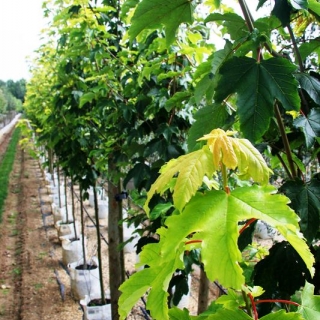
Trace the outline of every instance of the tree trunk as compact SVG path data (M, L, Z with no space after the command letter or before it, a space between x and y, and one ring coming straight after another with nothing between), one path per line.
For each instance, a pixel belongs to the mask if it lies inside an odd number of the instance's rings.
M200 270L200 282L199 286L198 305L198 314L202 313L203 312L207 309L208 305L208 301L209 285L210 284L205 272L203 269L203 267L201 267Z
M103 274L102 269L103 271L102 261L102 257L101 238L100 229L99 218L98 201L96 187L95 185L93 189L94 199L94 207L96 224L97 238L97 243L98 249L97 247L98 254L99 268L100 286L101 298L102 304L105 304L105 296L103 278Z
M124 261L123 250L119 251L119 246L123 238L122 227L119 227L119 222L122 218L122 205L121 200L116 202L116 195L120 193L120 188L109 181L108 184L108 200L109 204L108 219L108 235L109 247L108 245L109 253L109 272L111 300L112 316L112 320L119 320L118 307L118 302L120 295L119 286L125 281ZM115 166L111 160L109 160L108 167L108 172L113 172L116 170Z

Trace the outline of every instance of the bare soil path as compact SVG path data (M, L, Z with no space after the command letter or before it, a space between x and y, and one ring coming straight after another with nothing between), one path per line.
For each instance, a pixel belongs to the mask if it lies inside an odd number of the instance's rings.
M50 206L45 203L40 203L41 193L47 190L41 177L41 172L38 162L18 147L14 164L14 168L11 174L9 190L3 214L3 220L0 226L0 318L4 320L29 320L62 319L67 320L82 319L82 312L78 303L72 299L70 292L60 292L70 285L66 276L63 284L60 279L67 273L60 264L55 248L57 239L49 236L49 228L53 229L53 225L44 227L43 218L50 211ZM0 147L0 159L9 141L10 134L7 134ZM56 281L60 281L60 286Z

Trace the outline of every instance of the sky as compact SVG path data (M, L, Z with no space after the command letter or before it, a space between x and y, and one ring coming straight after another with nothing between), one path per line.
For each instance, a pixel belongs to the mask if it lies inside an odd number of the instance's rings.
M40 38L41 30L46 27L46 21L43 15L42 4L43 0L0 0L0 80L6 81L10 79L16 81L23 78L29 80L31 76L29 72L29 65L27 57L32 56L33 52L39 48L41 44ZM247 0L249 6L253 6L255 8L258 0ZM254 10L251 11L255 14Z
M0 80L6 81L10 79L16 81L22 79L30 79L29 69L27 61L27 56L32 55L34 51L38 49L41 43L40 38L41 30L46 26L46 22L43 16L42 5L42 0L0 0Z

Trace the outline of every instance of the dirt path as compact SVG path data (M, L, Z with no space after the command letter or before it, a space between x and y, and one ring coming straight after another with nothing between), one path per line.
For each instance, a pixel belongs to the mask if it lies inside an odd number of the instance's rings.
M18 148L13 170L11 176L8 196L3 214L3 220L0 226L0 318L4 320L29 320L62 319L67 320L82 319L82 313L77 302L72 299L70 292L62 292L68 285L69 278L60 264L59 259L55 252L55 248L58 239L50 235L49 230L54 228L51 224L44 228L43 219L50 210L50 205L39 201L47 193L42 181L38 162ZM3 142L1 146L1 153L5 148ZM6 145L9 137L9 133L6 137ZM56 282L59 281L61 286Z

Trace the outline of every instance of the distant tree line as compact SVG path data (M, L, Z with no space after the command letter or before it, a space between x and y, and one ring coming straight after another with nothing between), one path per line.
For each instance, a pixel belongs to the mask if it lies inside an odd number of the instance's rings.
M0 80L0 114L10 113L13 111L18 111L18 112L22 110L22 105L24 101L26 90L26 79L21 79L17 81L10 80L6 81Z

